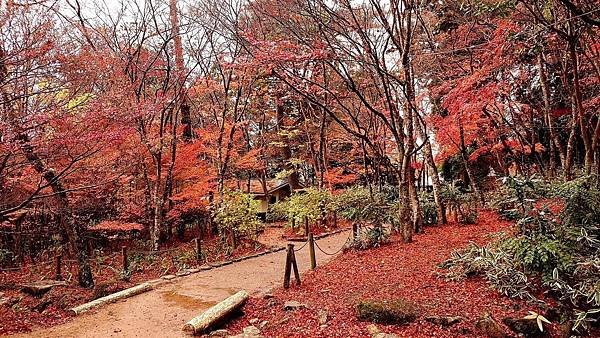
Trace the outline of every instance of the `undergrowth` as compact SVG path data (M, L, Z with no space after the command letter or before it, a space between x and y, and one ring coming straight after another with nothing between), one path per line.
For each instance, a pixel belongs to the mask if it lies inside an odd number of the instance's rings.
M539 180L507 178L496 197L494 204L500 214L516 221L515 234L502 236L497 242L481 247L472 243L466 249L454 252L448 260L440 265L448 270L444 276L449 279L462 279L476 274L485 276L491 286L506 296L526 299L536 302L543 302L534 296L543 291L557 300L564 316L571 320L575 331L582 333L600 318L600 227L600 193L594 177L586 176L567 183L549 183ZM564 202L564 208L558 213L551 212L545 205L539 206L535 202L542 197L546 199L556 199ZM542 290L536 289L537 284Z

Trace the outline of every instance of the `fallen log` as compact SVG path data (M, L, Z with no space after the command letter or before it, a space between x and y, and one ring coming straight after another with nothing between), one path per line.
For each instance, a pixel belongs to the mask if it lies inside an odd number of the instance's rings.
M109 295L104 297L99 298L95 300L70 309L73 314L78 315L91 309L98 306L113 302L140 294L149 291L153 289L152 284L146 282L141 284Z
M209 328L214 327L220 323L242 306L248 298L250 296L246 291L242 290L231 296L205 311L205 312L192 319L184 325L183 330L190 333L195 334L203 333Z

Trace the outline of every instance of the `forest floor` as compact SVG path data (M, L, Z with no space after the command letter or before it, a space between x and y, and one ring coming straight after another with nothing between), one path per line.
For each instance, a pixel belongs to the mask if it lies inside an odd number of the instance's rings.
M501 323L505 317L522 318L530 311L546 312L525 301L506 298L492 289L483 278L475 277L462 281L447 281L441 275L445 272L437 266L447 259L453 251L465 248L471 241L480 245L493 241L499 231L510 232L512 224L499 218L495 212L481 210L477 224L462 225L451 222L443 226L426 227L424 234L415 235L412 243L404 244L395 234L389 243L377 248L362 251L348 250L329 261L332 257L317 250L318 268L308 272L309 258L306 246L296 254L302 274L302 284L285 290L281 286L286 251L281 251L184 277L160 286L155 290L71 319L67 323L49 328L40 328L22 336L57 337L100 336L105 337L172 337L185 336L181 329L185 322L212 305L241 289L249 290L251 297L243 309L244 315L235 319L224 327L231 333L236 334L252 323L260 323L261 336L270 337L371 337L374 332L393 333L400 337L483 337L475 322L488 313L508 334L510 330ZM401 299L416 304L419 313L416 321L403 325L383 325L359 321L356 316L356 302L366 299L391 301ZM333 253L343 246L348 236L347 231L316 241L324 251ZM431 323L426 318L432 316L458 316L462 318L458 324L446 327ZM290 301L300 302L306 307L286 312L283 305ZM553 338L558 336L558 324L544 325ZM270 229L264 235L277 242L277 230Z
M481 210L477 224L463 225L452 223L442 226L427 227L424 234L415 235L412 244L403 244L397 236L389 243L380 247L363 251L348 251L325 265L303 275L302 286L275 290L270 299L254 297L244 307L245 315L230 323L226 328L231 332L239 332L251 323L270 323L261 328L261 334L267 337L371 337L374 332L393 333L400 337L481 337L486 336L476 328L476 322L487 313L508 333L511 331L500 322L506 317L523 318L529 311L546 312L524 301L507 298L492 290L483 278L475 277L462 281L447 281L440 275L444 273L437 265L446 260L454 250L465 248L471 242L483 244L494 240L494 234L502 231L510 232L511 223L500 219L495 212ZM356 302L367 299L392 301L399 298L418 305L419 316L414 322L404 325L382 325L359 321L356 316ZM431 316L459 316L463 319L457 324L446 328L428 322L425 318ZM307 307L293 311L284 310L283 303L295 300ZM546 325L552 336L558 336L558 324Z
M61 324L51 327L36 321L24 329L33 329L33 331L16 335L24 337L159 337L185 337L182 327L188 320L237 291L244 289L255 295L259 295L277 287L282 282L286 251L281 251L253 258L209 270L200 272L159 285L155 290L115 303L76 317L66 317L62 319ZM318 240L319 245L325 250L335 251L345 243L348 237L347 231ZM301 272L308 270L309 260L308 248L306 246L296 253ZM0 327L14 327L15 322L1 314ZM317 251L317 262L326 263L331 257ZM49 292L64 292L61 287L57 287ZM269 234L277 238L276 230L269 230Z

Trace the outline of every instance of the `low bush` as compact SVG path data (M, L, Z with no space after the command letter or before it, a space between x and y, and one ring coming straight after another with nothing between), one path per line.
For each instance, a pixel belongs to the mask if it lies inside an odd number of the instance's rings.
M355 249L362 250L378 247L385 243L389 242L390 234L388 230L382 226L375 226L368 228L363 228L358 237L352 239L348 246Z
M262 225L257 216L259 202L253 199L251 195L239 192L228 191L224 193L223 198L218 205L214 212L214 219L222 236L228 234L232 234L235 244L235 239L240 236L247 236L254 237Z
M423 216L424 224L429 225L437 224L439 216L436 204L432 193L424 191L420 193L419 199L422 212Z
M457 186L453 184L448 185L443 185L441 191L440 197L441 197L449 212L453 213L456 221L465 224L474 224L477 220L478 215L477 208L478 202L475 194L463 191Z
M297 225L302 224L304 217L308 218L308 221L312 223L320 219L329 211L332 209L331 201L332 199L331 195L328 191L311 188L308 188L301 192L295 193L288 198L272 205L269 212L270 214L269 219L288 219L288 225L292 225L292 219L294 219Z

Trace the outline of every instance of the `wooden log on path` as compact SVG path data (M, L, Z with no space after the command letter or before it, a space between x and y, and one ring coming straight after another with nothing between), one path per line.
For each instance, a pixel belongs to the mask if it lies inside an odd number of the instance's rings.
M115 302L119 300L127 298L149 291L153 289L153 286L147 282L121 291L95 300L70 309L73 314L78 315L91 309L105 304Z
M248 292L242 290L231 296L205 311L205 312L192 319L184 325L183 330L184 331L194 334L200 334L206 332L207 329L212 328L221 323L229 317L245 303L249 296Z

